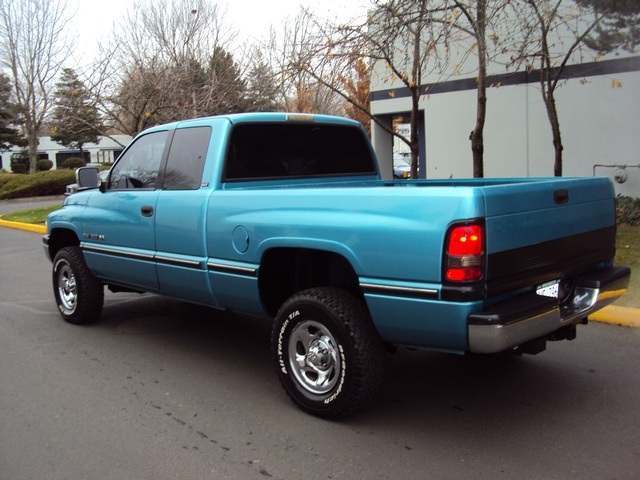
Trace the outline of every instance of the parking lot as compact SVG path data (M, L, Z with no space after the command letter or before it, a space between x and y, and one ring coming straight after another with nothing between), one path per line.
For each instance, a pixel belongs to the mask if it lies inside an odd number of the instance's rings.
M341 422L322 421L296 410L279 386L269 351L270 324L266 320L215 311L151 295L108 294L101 322L84 328L63 323L56 310L50 287L50 263L45 259L39 234L0 227L0 468L2 478L167 479L241 478L318 479L338 478L405 479L513 478L530 479L634 479L640 476L639 418L636 410L640 400L640 330L592 322L579 328L577 340L549 344L547 351L537 356L459 356L402 350L391 356L384 389L366 412Z

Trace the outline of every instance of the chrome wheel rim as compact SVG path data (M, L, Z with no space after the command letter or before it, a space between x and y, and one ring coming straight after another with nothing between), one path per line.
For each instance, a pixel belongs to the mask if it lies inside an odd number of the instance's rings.
M315 394L325 394L331 391L339 380L342 367L337 342L329 330L323 324L308 320L300 323L292 330L288 345L289 363L294 376L300 385L309 392Z
M60 266L57 274L58 296L60 300L60 306L64 309L65 313L73 312L77 303L77 284L75 276L72 270L68 264L64 264Z

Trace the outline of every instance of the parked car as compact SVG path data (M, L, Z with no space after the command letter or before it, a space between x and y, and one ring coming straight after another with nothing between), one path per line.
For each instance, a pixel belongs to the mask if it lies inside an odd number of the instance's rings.
M393 154L393 178L398 179L407 179L411 178L411 158L410 154L405 154L402 153L398 154Z

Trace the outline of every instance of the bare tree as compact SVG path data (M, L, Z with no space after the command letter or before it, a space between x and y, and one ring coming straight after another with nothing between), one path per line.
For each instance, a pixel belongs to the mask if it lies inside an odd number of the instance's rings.
M554 151L554 176L562 176L563 168L563 145L555 94L556 90L563 82L565 69L570 62L579 60L586 40L603 18L601 11L593 5L586 4L579 8L573 0L520 0L512 3L524 35L524 42L515 61L529 64L532 71L537 64L539 69L541 93L551 128Z
M487 111L487 68L489 64L496 56L501 54L503 49L501 45L505 40L497 31L504 30L504 24L502 14L510 0L453 0L454 8L452 26L472 40L467 53L475 52L478 62L476 81L477 88L476 105L476 120L474 128L469 136L473 158L473 177L484 177L484 128Z
M419 123L419 103L422 96L429 94L424 89L423 80L429 72L439 75L444 69L447 59L437 47L448 43L452 24L441 19L452 7L444 1L402 0L373 0L373 8L368 18L337 25L328 23L321 31L323 35L316 41L313 49L307 50L307 54L331 62L344 72L349 70L354 59L365 57L368 61L371 75L378 81L409 90L411 98L410 131L409 139L381 122L369 112L369 106L346 89L344 82L336 82L334 78L325 76L315 68L306 70L315 79L343 97L354 108L368 115L386 131L409 146L412 158L411 167L411 178L417 178L419 149L418 127Z
M224 12L207 0L142 0L135 3L120 23L114 26L115 33L108 44L102 46L102 52L93 69L93 83L100 99L101 110L114 129L133 135L152 125L178 119L237 111L244 84L229 52L234 33L224 22Z
M65 35L70 18L66 13L66 4L64 0L0 0L0 61L10 74L15 93L15 98L20 110L23 132L28 141L30 172L35 172L37 167L38 136L50 111L55 79L64 64L70 57L73 52L73 44Z
M344 114L344 100L325 84L336 82L339 74L334 63L327 61L326 57L318 53L317 45L321 38L317 23L309 12L302 8L293 19L287 19L280 30L281 36L277 36L276 29L272 27L270 37L264 48L272 69L277 74L277 81L279 102L286 111L311 113Z
M348 97L355 101L346 103L345 109L345 113L351 118L358 121L362 124L369 135L371 135L370 95L370 70L367 64L367 59L361 56L356 58L349 62L351 69L348 75L341 75L340 80L345 92ZM362 110L353 104L362 105Z

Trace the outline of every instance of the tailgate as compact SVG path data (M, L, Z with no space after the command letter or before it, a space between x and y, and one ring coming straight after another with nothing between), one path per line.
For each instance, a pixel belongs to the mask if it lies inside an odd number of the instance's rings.
M527 179L520 183L506 184L482 187L485 200L486 220L487 284L490 296L556 279L598 263L612 260L615 253L615 207L613 186L608 178L578 178L560 179Z

